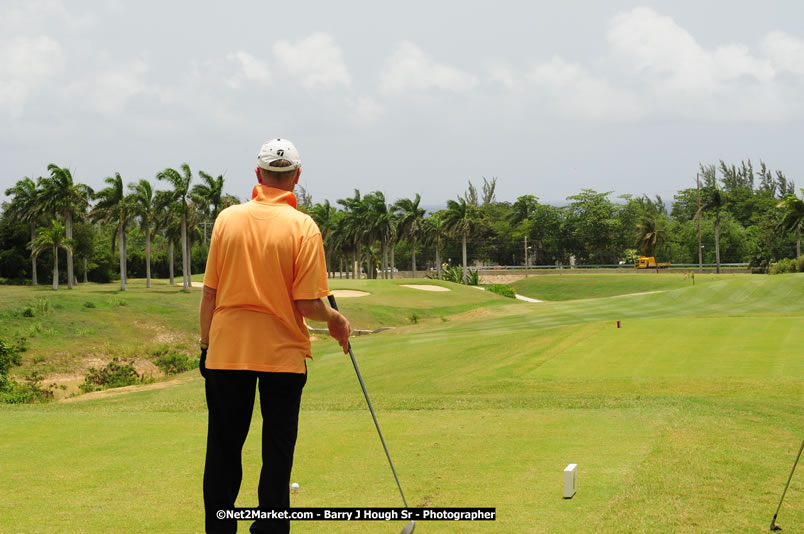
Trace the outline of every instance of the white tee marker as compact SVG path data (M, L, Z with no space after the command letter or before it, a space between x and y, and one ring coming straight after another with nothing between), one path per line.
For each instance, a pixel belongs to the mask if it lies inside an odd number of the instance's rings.
M563 497L566 499L570 499L575 495L577 488L577 464L569 464L564 470L564 486Z

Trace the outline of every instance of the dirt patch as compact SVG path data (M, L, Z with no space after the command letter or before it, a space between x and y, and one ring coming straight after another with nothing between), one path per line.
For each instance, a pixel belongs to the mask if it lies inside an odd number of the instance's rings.
M437 292L441 292L452 291L448 288L442 287L443 286L431 285L406 284L399 287L404 287L419 290Z
M187 334L176 332L158 324L139 321L134 324L141 328L149 330L153 333L152 341L158 344L178 344L187 341Z
M523 275L507 275L479 274L479 284L510 284L526 277Z
M162 389L185 383L193 378L185 377L162 382L142 385L134 385L94 392L74 397L66 397L59 402L67 403L78 402L127 394L139 391L153 390Z
M203 282L197 282L193 281L192 283L191 281L191 287L198 288L203 288L204 286ZM174 282L174 286L183 286L183 282L179 281L180 282Z
M336 289L331 291L334 296L338 298L350 298L363 297L371 294L367 292L352 290Z

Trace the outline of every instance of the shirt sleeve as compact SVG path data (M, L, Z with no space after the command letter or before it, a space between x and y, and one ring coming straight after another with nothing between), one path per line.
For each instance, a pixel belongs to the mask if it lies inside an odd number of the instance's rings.
M218 263L218 253L219 233L217 230L220 226L216 224L213 230L210 240L210 245L208 253L203 283L204 285L213 289L217 289L219 280Z
M293 296L294 300L311 300L325 297L329 294L326 263L321 233L316 229L309 233L302 242L299 253L296 258L294 267Z

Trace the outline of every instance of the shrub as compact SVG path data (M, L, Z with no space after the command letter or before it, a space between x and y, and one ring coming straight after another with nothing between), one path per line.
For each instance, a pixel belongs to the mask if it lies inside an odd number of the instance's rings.
M21 358L19 352L15 346L9 344L4 340L0 338L0 377L6 377L12 366L17 366L21 365Z
M165 374L170 375L190 370L197 367L199 363L198 359L190 359L187 355L177 352L171 351L156 358L155 363Z
M771 266L770 270L770 274L775 274L792 273L796 272L798 266L796 261L789 258L785 258L778 261L778 262Z
M463 279L463 268L459 266L455 266L447 269L442 272L442 280L457 283L462 283ZM472 271L470 268L467 275L467 285L478 285L479 281L479 276L477 271ZM436 274L429 274L427 278L436 278Z
M84 308L93 309L91 308L96 308L96 306L93 302L89 301L85 301L83 305Z
M129 362L121 362L116 356L101 369L91 368L85 373L85 381L78 387L85 393L101 389L121 387L134 384L142 380L140 376Z
M804 273L804 256L802 256L798 259L797 264L797 268L798 272L803 273Z
M419 319L419 317L417 313L413 312L408 317L409 321L413 324L417 324Z
M34 317L34 313L32 308L30 306L23 309L22 315L23 317L27 317L29 318Z
M7 379L0 390L0 402L10 404L21 404L37 402L46 402L53 399L53 390L55 384L47 388L42 388L43 374L39 371L33 371L24 377L24 382L20 383L12 379Z
M510 298L516 298L516 293L513 287L503 284L493 284L485 286L486 290L487 290L499 295Z

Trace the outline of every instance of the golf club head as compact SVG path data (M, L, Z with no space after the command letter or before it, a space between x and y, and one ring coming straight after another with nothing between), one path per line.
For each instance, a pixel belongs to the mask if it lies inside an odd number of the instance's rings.
M402 529L401 534L410 534L414 532L415 526L415 521L412 520Z
M771 526L770 530L773 531L781 531L782 529L782 527L781 527L774 522Z

